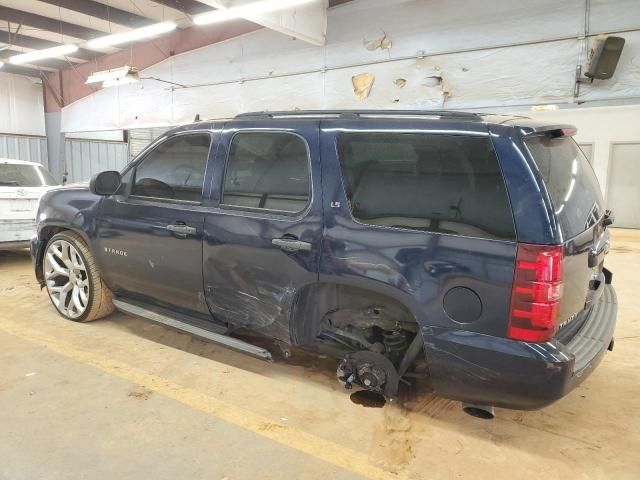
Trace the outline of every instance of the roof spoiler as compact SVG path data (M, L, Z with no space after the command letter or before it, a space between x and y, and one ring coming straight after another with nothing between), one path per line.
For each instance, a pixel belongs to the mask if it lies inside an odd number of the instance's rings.
M554 138L571 136L575 136L577 133L577 129L575 126L566 124L567 125L548 125L537 127L527 128L524 134L525 136L538 135L545 135Z

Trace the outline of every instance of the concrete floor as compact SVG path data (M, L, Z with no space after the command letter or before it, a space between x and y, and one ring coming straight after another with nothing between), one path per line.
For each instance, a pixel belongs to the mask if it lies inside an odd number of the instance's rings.
M299 478L338 479L369 478L446 479L459 478L488 479L640 479L640 287L640 231L616 230L608 265L613 272L620 303L616 347L582 386L557 403L539 412L498 411L495 421L483 421L464 415L458 404L426 393L415 394L404 406L394 405L376 409L354 405L334 380L334 362L308 356L269 364L120 313L90 325L63 321L36 285L27 253L0 253L0 478L13 480L146 478L155 479L262 479Z

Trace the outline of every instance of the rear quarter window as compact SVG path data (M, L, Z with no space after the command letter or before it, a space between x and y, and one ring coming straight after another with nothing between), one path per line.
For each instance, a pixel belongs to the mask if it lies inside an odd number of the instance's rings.
M572 137L559 137L553 138L546 135L527 137L524 141L544 183L560 226L564 240L572 238L589 228L593 224L593 219L598 218L602 215L604 203L599 183L591 165Z
M498 166L498 160L488 137L389 132L385 133L343 133L338 138L338 150L345 189L353 217L359 222L375 226L407 229L493 239L515 240L515 233L512 215L503 179Z

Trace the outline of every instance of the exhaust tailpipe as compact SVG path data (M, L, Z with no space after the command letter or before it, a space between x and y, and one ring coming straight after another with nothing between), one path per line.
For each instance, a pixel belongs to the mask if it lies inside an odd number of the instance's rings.
M463 403L462 406L464 412L474 417L487 420L494 419L495 415L494 407L492 406L475 404L467 403Z

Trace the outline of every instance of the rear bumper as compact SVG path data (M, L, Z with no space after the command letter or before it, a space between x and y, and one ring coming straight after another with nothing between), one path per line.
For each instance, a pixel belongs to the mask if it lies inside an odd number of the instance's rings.
M19 241L8 241L0 242L0 251L3 250L13 250L29 248L31 243L27 240L21 240Z
M541 408L563 397L583 381L599 363L613 339L617 312L617 301L615 291L611 285L606 285L602 296L594 305L580 331L565 345L556 340L541 344L515 341L503 338L456 330L432 329L425 331L425 347L434 389L441 396L463 401L516 409L531 410Z
M29 240L35 231L35 224L33 219L19 219L15 220L0 220L0 247L9 249L11 244L20 245L12 248L24 248L29 246Z

